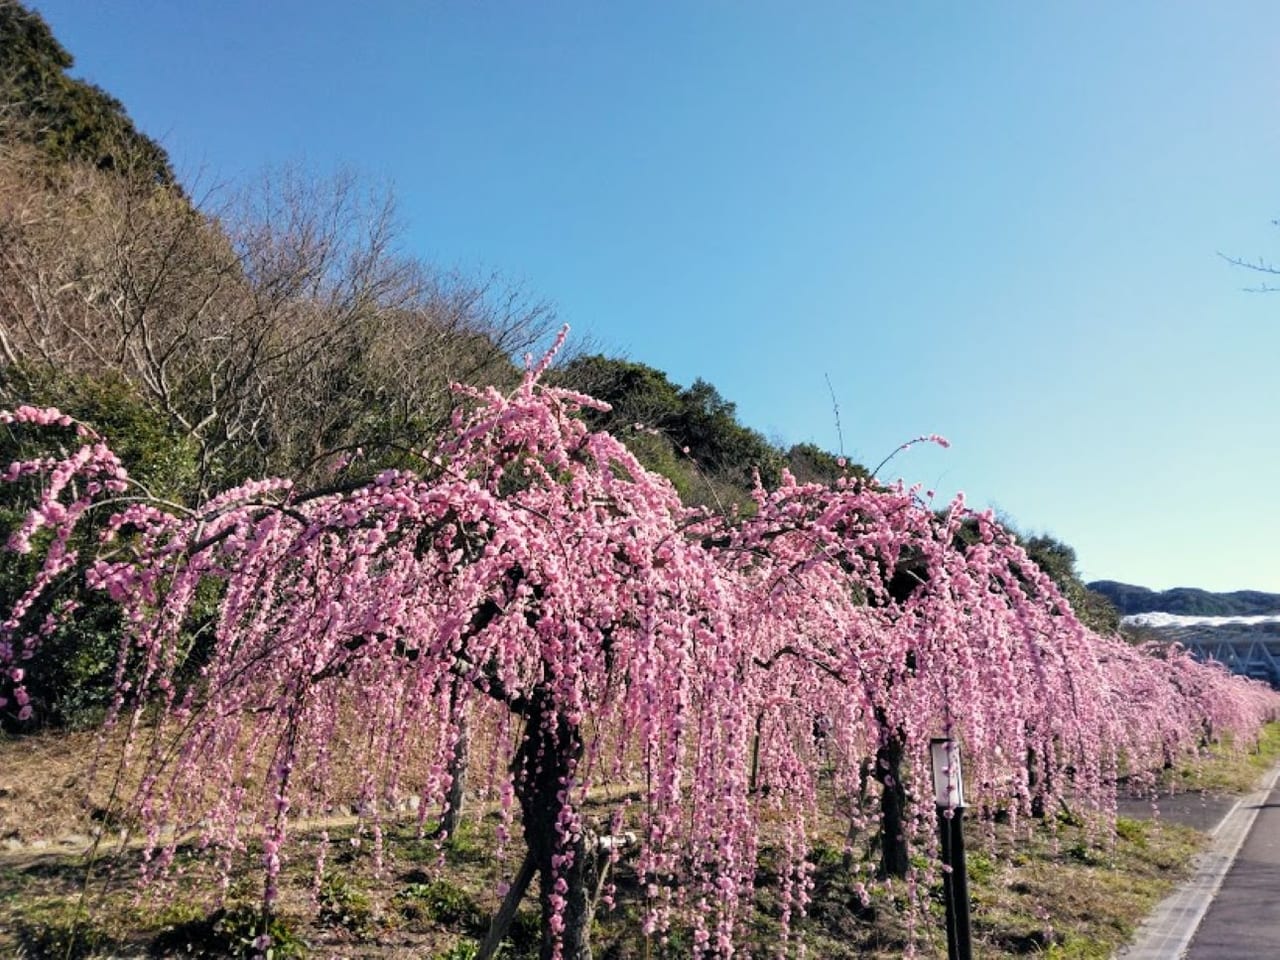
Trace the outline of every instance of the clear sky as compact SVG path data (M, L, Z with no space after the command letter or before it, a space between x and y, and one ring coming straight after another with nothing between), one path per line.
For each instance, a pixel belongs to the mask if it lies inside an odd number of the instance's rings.
M74 71L120 97L139 126L164 144L183 175L236 182L274 164L299 163L321 174L346 166L395 185L412 252L451 268L506 274L557 305L559 317L610 350L659 367L684 384L701 375L737 404L741 420L779 441L839 446L826 375L839 403L846 454L872 465L908 437L937 431L953 441L950 450L916 447L886 471L1000 510L1025 529L1052 533L1076 547L1082 574L1148 586L1280 590L1280 296L1243 293L1256 280L1217 256L1280 257L1280 3L1238 2L903 3L335 2L328 0L33 0L77 61Z

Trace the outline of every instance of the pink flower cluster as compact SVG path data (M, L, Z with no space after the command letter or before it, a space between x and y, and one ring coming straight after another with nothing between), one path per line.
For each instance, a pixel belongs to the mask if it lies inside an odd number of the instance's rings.
M579 809L590 785L635 784L643 791L638 869L651 896L646 929L660 935L683 916L702 955L730 956L752 891L763 823L782 831L783 928L805 908L812 886L807 833L833 780L838 796L875 798L898 778L910 785L909 840L931 851L924 797L930 737L945 732L964 741L970 804L1020 814L1063 795L1103 813L1113 808L1116 780L1195 752L1207 736L1246 742L1277 709L1272 693L1171 650L1158 655L1085 630L1057 589L993 519L956 502L939 516L906 490L852 480L758 491L754 515L733 520L687 511L668 482L646 471L617 438L589 431L573 412L594 400L541 385L535 367L515 394L472 390L424 472L389 471L355 490L310 497L280 479L242 485L187 515L117 499L130 482L117 458L87 429L73 451L11 464L0 479L42 478L40 495L8 546L30 550L43 530L41 572L0 625L0 669L20 710L27 710L21 665L52 627L38 601L74 568L121 606L127 631L117 674L117 712L132 707L130 735L167 735L166 717L184 720L176 752L135 750L143 771L137 808L152 826L154 873L172 860L160 826L196 829L228 858L258 831L270 893L290 848L289 823L348 802L332 785L359 770L359 806L374 830L398 798L417 796L420 819L446 802L460 730L489 752L471 760L509 812L521 801L529 843L533 770L563 770L553 792L556 850L547 863L553 929L560 930L587 828ZM217 598L209 651L190 684L180 683L203 601ZM79 557L67 544L92 511L109 513L95 557ZM59 411L22 408L0 419L29 428L74 426ZM868 765L889 742L902 749L902 770L869 778ZM874 830L863 807L846 806L855 827ZM538 765L512 763L538 737Z

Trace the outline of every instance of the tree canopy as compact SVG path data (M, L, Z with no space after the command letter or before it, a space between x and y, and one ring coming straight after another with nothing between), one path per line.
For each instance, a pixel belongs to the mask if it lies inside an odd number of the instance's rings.
M305 493L287 479L249 481L189 510L167 508L142 495L102 437L57 410L23 407L0 419L33 455L12 462L3 480L31 491L36 503L9 535L9 549L39 557L28 586L0 626L0 664L19 712L28 708L22 663L76 607L59 593L77 569L118 607L126 630L117 671L117 708L132 707L131 735L155 737L155 748L132 751L144 766L136 808L150 825L152 873L169 869L182 828L195 829L218 848L238 849L247 830L261 832L266 901L270 905L294 819L329 809L337 765L361 770L361 800L378 836L381 809L406 791L437 809L446 802L460 728L483 729L493 788L522 829L527 861L540 879L544 957L588 958L598 834L611 828L584 820L586 792L597 782L640 784L638 877L651 894L646 930L690 924L696 955L728 956L739 942L742 907L753 886L763 824L784 834L783 931L808 900L807 827L829 796L879 795L881 836L884 877L911 875L913 854L932 852L927 793L929 738L943 732L967 744L973 805L1024 815L1063 797L1105 815L1121 773L1139 776L1219 735L1248 740L1276 707L1270 690L1170 651L1160 658L1084 628L1057 586L993 518L956 502L939 514L910 490L851 479L800 485L786 472L775 490L755 489L756 511L740 519L684 507L669 482L647 470L613 435L589 429L578 411L607 412L589 396L540 384L541 365L512 393L473 389L418 470L388 469L370 480ZM84 524L100 532L82 557L73 548ZM194 628L213 631L193 672ZM354 742L345 731L354 718L367 735ZM197 604L212 584L214 613Z

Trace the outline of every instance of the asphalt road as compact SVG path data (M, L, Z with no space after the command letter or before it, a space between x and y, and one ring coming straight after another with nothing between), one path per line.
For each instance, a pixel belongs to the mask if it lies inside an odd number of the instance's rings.
M1256 820L1194 936L1185 957L1189 960L1263 960L1280 957L1280 784L1276 785L1258 809Z
M1117 806L1118 815L1138 819L1149 819L1157 815L1161 820L1191 827L1202 832L1211 832L1234 805L1239 797L1233 795L1198 793L1183 793L1175 795L1158 797L1154 808L1150 798L1119 798Z

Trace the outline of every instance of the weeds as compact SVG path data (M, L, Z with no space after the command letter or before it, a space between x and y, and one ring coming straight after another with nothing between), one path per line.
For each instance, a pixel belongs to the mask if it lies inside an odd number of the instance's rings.
M470 892L447 880L440 879L425 883L411 883L396 898L402 914L411 919L424 918L445 926L458 927L475 932L481 932L487 929L487 916Z
M214 873L206 855L193 848L179 851L177 875L163 889L164 906L141 904L130 886L96 881L80 909L84 871L71 856L46 855L8 862L0 872L0 956L86 960L108 956L251 957L265 941L271 960L352 955L352 936L362 940L358 954L365 957L421 956L441 960L469 960L497 907L499 883L510 879L511 865L496 859L498 820L476 816L444 843L422 838L409 826L388 828L384 873L372 876L366 845L351 846L354 827L330 827L329 873L312 901L312 864L302 857L287 864L277 914L264 923L259 908L241 905L215 910L207 899ZM1018 825L974 821L970 834L968 866L977 952L990 960L1035 956L1071 960L1107 958L1183 873L1204 835L1168 822L1122 817L1106 832L1062 811L1041 822L1025 819ZM861 886L875 870L867 849L846 849L847 822L819 824L809 856L813 882L808 915L792 921L792 941L825 960L897 960L912 944L921 960L946 956L940 905L930 897L912 932L907 923L904 886ZM614 868L618 907L597 915L592 941L599 960L662 960L689 955L690 932L676 926L647 940L640 931L645 905L639 882L624 860ZM777 849L762 850L756 910L742 920L759 956L776 952L780 921ZM1272 727L1258 756L1231 751L1206 781L1254 780L1280 753L1280 727ZM501 952L503 960L537 956L541 931L537 904L527 903L519 912ZM260 897L261 883L251 848L226 892L230 904L253 904ZM139 855L125 851L116 873L125 877Z
M359 936L368 934L377 921L373 902L367 891L357 882L340 873L331 873L324 878L318 894L319 918L321 923L332 926L339 926Z

